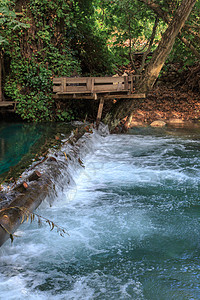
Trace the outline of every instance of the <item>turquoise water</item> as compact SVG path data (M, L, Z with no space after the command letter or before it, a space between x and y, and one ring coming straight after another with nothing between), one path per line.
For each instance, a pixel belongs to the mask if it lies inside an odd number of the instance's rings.
M0 175L4 173L13 168L20 162L22 158L27 158L28 163L26 167L31 163L30 158L31 154L33 159L38 152L43 144L47 143L51 139L55 141L55 135L61 135L70 134L71 130L73 129L71 125L66 123L49 123L45 124L23 123L0 123ZM25 162L22 163L25 164Z
M138 129L133 131L134 135L111 135L101 139L95 143L92 153L88 154L84 159L85 169L81 169L78 173L72 173L75 183L70 190L66 187L58 192L51 207L44 202L37 212L67 229L70 235L63 238L46 226L38 227L36 223L22 225L17 234L22 238L16 238L12 247L9 241L0 249L0 299L137 299L163 300L176 299L184 300L193 299L200 299L200 149L199 129L195 132L172 130L163 131L148 129Z
M33 124L15 123L0 123L0 174L4 173L10 169L10 167L15 166L21 159L29 150L32 145L41 137L42 132L42 128Z

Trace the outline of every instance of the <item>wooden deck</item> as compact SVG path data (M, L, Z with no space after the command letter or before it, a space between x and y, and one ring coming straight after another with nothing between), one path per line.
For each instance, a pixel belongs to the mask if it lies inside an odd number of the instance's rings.
M140 80L140 76L130 76L108 77L83 77L73 78L69 77L53 78L53 86L54 98L59 99L94 99L96 100L102 98L107 99L122 98L120 99L133 98L145 98L145 94L141 94L135 93L135 84L137 80Z
M85 99L100 100L99 105L97 116L97 126L100 121L103 109L104 100L109 99L135 99L144 98L147 96L143 93L136 93L135 90L136 83L141 80L141 76L137 75L132 75L128 76L108 77L62 77L53 79L53 95L54 99L61 99L65 100L70 99ZM12 106L15 111L16 103L11 101L0 101L0 108L6 107L8 108Z
M62 100L71 99L87 99L100 100L99 105L96 123L97 129L100 122L102 114L105 99L133 99L144 98L147 96L144 94L135 92L135 88L136 84L141 78L141 76L136 76L133 75L129 76L105 77L78 77L73 78L69 77L53 78L53 91L55 99L64 99Z

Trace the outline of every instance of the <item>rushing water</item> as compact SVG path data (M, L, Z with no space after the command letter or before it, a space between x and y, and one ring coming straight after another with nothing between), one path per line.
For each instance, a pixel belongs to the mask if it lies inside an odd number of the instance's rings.
M100 139L96 144L92 153L88 154L84 159L85 168L74 174L75 185L68 189L59 192L51 208L46 202L39 208L38 213L43 216L53 220L58 224L66 228L70 236L61 237L54 231L50 231L46 224L39 228L36 222L30 224L23 224L18 231L19 238L15 238L13 246L7 241L0 250L0 299L135 299L150 299L154 300L171 299L200 299L200 203L199 199L200 173L200 146L199 135L194 136L169 134L150 134L144 130L133 135L111 135Z

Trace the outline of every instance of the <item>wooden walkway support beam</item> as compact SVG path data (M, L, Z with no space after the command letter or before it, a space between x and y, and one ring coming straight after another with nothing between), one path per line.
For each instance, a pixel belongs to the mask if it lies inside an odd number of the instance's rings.
M65 100L70 99L88 99L96 100L100 99L97 116L96 123L96 127L98 128L102 115L102 113L105 99L135 99L144 98L147 96L144 94L135 92L136 80L137 82L141 79L141 75L126 75L128 76L108 77L69 77L53 78L53 85L54 99L61 99Z
M104 98L102 98L104 97L100 98L99 106L97 116L96 124L96 128L98 129L99 125L102 115L103 108L104 102Z

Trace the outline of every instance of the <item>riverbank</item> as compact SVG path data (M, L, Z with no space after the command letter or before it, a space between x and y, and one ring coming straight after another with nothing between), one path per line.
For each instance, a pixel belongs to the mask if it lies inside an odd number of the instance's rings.
M187 68L180 73L179 71L182 67L175 64L169 64L167 69L164 71L152 90L147 95L146 99L135 99L133 102L133 114L132 119L128 127L130 128L136 126L146 126L157 120L164 122L167 124L183 125L194 124L200 124L200 65L196 64ZM127 68L124 68L120 71L123 73L132 74L131 65ZM127 121L125 117L124 122Z
M147 98L140 101L135 101L134 108L134 112L130 127L137 126L142 126L150 124L156 120L161 120L167 123L175 123L179 124L190 123L200 123L200 95L196 93L192 92L188 92L178 91L174 89L163 86L156 87L148 94Z

